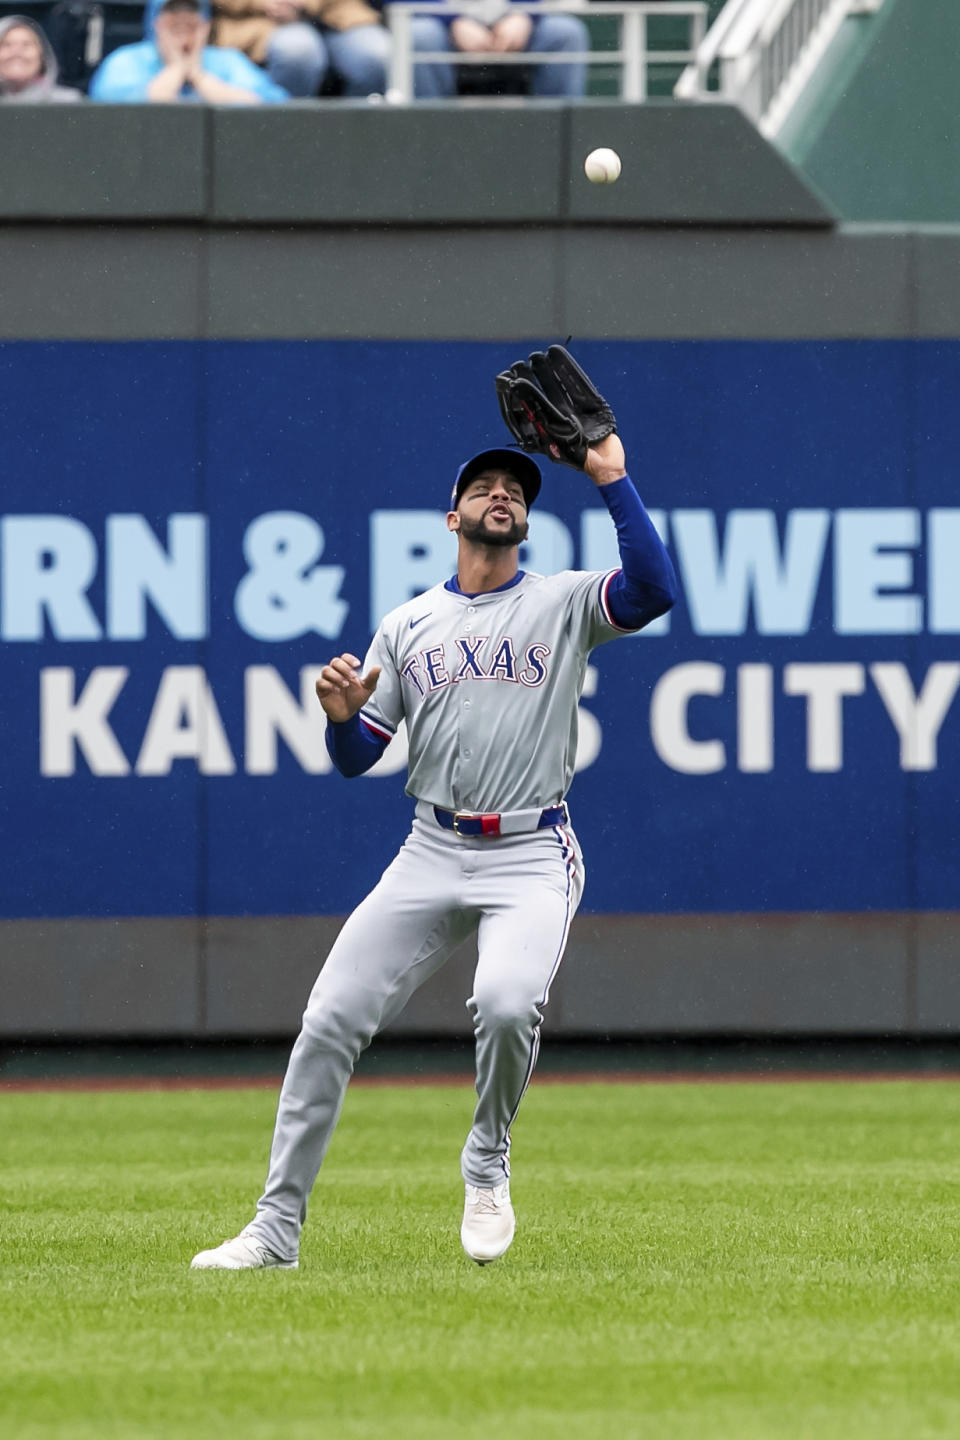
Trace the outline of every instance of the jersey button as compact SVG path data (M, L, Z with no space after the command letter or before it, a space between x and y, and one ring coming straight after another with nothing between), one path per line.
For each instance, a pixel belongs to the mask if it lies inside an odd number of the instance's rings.
M465 699L463 707L466 711L471 708L471 702Z
M468 608L468 613L473 614L477 613L476 612L476 607L472 606L471 606L469 607Z

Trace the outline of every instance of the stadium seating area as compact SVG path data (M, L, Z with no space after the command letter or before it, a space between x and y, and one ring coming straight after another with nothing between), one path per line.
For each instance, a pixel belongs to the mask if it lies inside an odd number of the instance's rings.
M86 93L91 76L101 59L119 47L142 39L145 0L0 0L0 18L22 14L38 23L49 38L60 64L60 81ZM462 94L519 95L526 92L529 76L524 66L461 66L458 92ZM648 39L651 50L676 51L688 43L687 21L668 14L651 21ZM618 39L617 20L611 16L587 14L582 17L587 25L592 50L615 50ZM616 97L620 92L620 68L614 64L591 64L587 87L587 95ZM677 61L653 62L648 69L648 86L651 96L670 94L682 67ZM319 94L325 98L338 96L341 87L335 71L330 71ZM726 0L707 0L707 22L712 24Z

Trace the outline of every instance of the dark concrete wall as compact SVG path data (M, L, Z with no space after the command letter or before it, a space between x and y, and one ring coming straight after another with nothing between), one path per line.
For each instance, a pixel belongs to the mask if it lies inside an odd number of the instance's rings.
M766 144L736 108L658 103L635 107L600 101L573 106L544 101L522 108L489 104L371 106L364 102L299 102L283 108L80 106L66 110L6 106L0 113L0 149L4 156L4 181L0 191L0 220L192 221L203 224L343 225L557 223L567 220L626 220L637 223L829 224L833 215L777 151ZM613 186L591 186L581 170L585 155L600 144L618 149L624 163L622 178Z
M0 227L0 339L122 340L135 339L352 339L525 340L532 336L573 334L580 339L810 339L951 338L960 334L960 230L897 232L853 226L834 231L715 227L652 228L613 222L593 225L429 226L311 229L25 223Z
M960 912L922 915L883 913L864 915L777 914L672 916L583 915L575 921L566 956L551 991L550 1031L587 1036L677 1034L953 1034L960 1031L960 974L956 962ZM284 1036L295 1032L311 985L342 921L331 917L212 919L19 921L0 924L3 984L0 1036ZM465 1008L477 949L468 944L416 995L390 1033L405 1035L467 1034L470 1022Z

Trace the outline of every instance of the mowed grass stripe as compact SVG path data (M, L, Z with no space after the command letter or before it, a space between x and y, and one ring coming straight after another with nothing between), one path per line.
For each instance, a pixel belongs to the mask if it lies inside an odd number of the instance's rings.
M533 1086L514 1132L514 1186L519 1236L505 1260L481 1270L462 1257L458 1237L461 1190L457 1158L473 1106L469 1085L354 1089L312 1201L299 1272L190 1273L189 1256L245 1224L262 1185L276 1093L258 1090L0 1095L0 1431L19 1440L101 1437L410 1437L652 1437L670 1440L778 1437L915 1437L960 1435L960 1168L957 1157L960 1084L925 1082Z

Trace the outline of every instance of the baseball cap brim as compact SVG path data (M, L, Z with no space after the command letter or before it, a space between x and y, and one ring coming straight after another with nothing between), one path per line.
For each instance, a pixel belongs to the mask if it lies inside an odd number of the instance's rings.
M527 509L531 507L540 491L542 480L540 469L534 460L520 451L508 448L494 448L480 452L460 466L450 498L450 510L455 509L465 487L470 481L485 470L502 469L515 478L521 484Z

